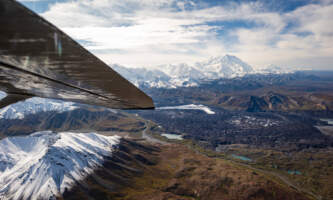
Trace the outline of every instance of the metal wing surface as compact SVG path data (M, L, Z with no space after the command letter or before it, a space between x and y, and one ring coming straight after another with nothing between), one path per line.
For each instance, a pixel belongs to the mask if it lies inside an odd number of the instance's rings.
M119 109L152 109L154 106L152 99L113 70L107 65L53 25L33 12L14 0L0 0L0 90L5 91L8 95L0 105L2 107L33 96L58 99Z

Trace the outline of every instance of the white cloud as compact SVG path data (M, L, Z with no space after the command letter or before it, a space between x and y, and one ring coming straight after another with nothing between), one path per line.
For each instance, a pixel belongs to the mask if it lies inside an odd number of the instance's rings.
M282 14L278 17L287 25L289 23L295 23L294 28L289 29L286 33L281 33L280 29L262 28L256 29L238 30L237 35L240 42L236 45L238 49L238 54L248 61L260 65L264 65L268 63L274 63L282 65L305 66L319 69L317 68L333 69L333 56L332 58L333 49L331 44L333 44L333 24L332 20L333 14L333 6L313 5L308 5L286 14Z
M127 65L136 66L150 66L168 63L183 62L194 62L208 57L221 55L227 53L232 53L253 65L267 65L271 63L285 65L295 65L302 66L310 64L314 67L328 68L333 62L332 54L333 34L332 26L333 7L329 1L314 5L310 4L288 13L269 12L260 2L252 3L230 4L226 6L220 6L200 8L197 4L189 0L176 1L175 0L81 0L54 4L43 16L61 28L75 39L87 41L86 47L107 62L116 62ZM223 21L234 22L238 20L254 24L254 27L242 27L222 30L226 33L222 36L217 33L223 26L212 26L204 25L208 22L216 22ZM285 29L289 24L293 24L292 28ZM326 62L318 62L323 59Z

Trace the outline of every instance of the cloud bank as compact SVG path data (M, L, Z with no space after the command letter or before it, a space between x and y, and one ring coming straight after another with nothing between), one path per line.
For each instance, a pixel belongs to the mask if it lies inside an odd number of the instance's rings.
M243 1L223 3L213 3L195 0L101 0L72 0L50 4L46 12L40 14L59 27L107 63L118 63L129 66L155 66L161 64L186 62L191 63L202 60L208 57L229 54L235 55L254 66L265 66L271 63L284 66L307 67L318 69L333 69L333 2L329 0L312 2L307 2L293 9L285 10L274 9L263 1Z

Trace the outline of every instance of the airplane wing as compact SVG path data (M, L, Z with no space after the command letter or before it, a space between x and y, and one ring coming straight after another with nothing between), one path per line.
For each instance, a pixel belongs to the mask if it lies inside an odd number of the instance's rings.
M35 96L47 98L51 98L121 109L153 109L154 105L152 99L113 70L107 65L68 36L56 27L41 17L14 0L0 0L0 90L6 92L8 96L0 103L0 108L15 102Z

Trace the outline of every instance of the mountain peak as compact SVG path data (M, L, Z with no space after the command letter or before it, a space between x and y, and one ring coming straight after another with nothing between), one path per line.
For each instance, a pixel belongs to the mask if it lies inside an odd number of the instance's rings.
M118 144L120 140L118 136L107 137L93 133L54 133L50 131L43 131L28 136L7 138L0 141L0 158L2 162L0 164L0 199L4 198L16 200L17 199L54 199L72 186L76 182L83 179L89 174L93 172L95 168L102 165L105 156L111 156L114 146Z
M240 61L242 60L237 57L233 55L227 54L223 56L213 56L211 57L207 60L205 61L210 61L221 62L229 60L232 61L232 60L236 61Z
M228 54L224 56L213 57L206 61L202 62L196 64L197 69L201 69L204 74L211 79L226 78L230 78L242 76L253 72L253 68L252 67L235 56L229 55Z
M226 55L221 58L223 59L230 60L231 62L231 60L235 61L239 61L243 62L241 59L233 55L226 54Z

